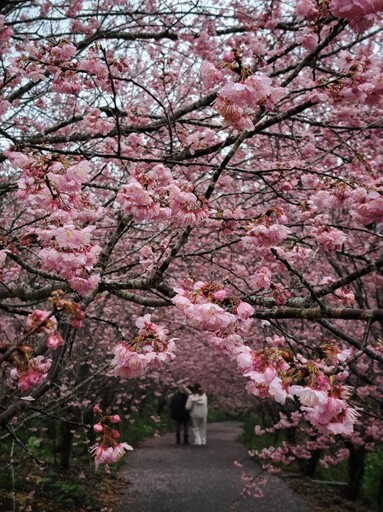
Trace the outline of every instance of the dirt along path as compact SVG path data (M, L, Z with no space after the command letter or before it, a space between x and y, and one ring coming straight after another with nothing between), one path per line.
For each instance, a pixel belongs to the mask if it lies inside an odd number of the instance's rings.
M175 434L168 434L145 440L142 445L126 457L126 465L122 470L122 477L127 483L118 505L114 507L113 512L287 512L310 512L299 496L294 494L281 479L269 476L262 498L242 498L241 494L243 487L242 474L245 470L252 478L259 472L259 468L249 456L245 447L236 440L242 431L240 422L209 423L206 446L191 446L175 445ZM234 460L243 463L242 469L235 467ZM231 506L234 501L236 506Z

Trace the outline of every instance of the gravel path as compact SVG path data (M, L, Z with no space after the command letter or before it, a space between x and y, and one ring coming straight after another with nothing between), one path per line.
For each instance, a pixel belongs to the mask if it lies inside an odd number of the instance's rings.
M244 498L240 497L243 486L241 476L244 470L253 477L260 470L249 457L245 448L236 440L241 431L241 424L237 422L208 424L208 445L199 447L175 445L175 434L166 434L160 437L148 439L138 448L126 456L126 465L122 470L122 476L127 484L118 506L112 512L287 512L310 512L300 497L294 494L281 479L269 477L262 498ZM235 460L240 461L244 467L238 469L234 465ZM234 508L230 505L237 500Z

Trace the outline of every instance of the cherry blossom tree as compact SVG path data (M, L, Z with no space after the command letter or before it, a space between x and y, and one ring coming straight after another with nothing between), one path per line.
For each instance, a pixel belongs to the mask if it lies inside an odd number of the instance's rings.
M79 383L64 376L66 368L76 368L75 354L83 347L92 346L86 353L96 375L139 380L151 375L202 376L211 393L221 394L222 380L211 377L236 369L238 386L252 396L271 399L291 411L278 427L303 422L316 439L341 439L370 448L382 438L382 266L383 183L381 145L383 80L381 0L220 1L211 3L144 1L0 1L1 116L0 231L0 358L3 378L0 426L20 421L35 403L54 401L53 391L65 382L67 390ZM115 460L131 447L117 438L117 415L93 403L100 442L93 449L97 465ZM206 347L213 356L206 362Z

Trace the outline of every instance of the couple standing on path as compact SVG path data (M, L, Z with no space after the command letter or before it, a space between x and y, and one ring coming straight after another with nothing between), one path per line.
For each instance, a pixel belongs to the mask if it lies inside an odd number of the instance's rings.
M194 445L206 445L207 418L208 404L207 396L200 384L195 384L189 388L182 384L178 384L178 390L171 396L169 404L171 414L171 418L176 422L176 438L177 444L181 444L181 433L183 429L183 444L189 444L188 425L191 417L192 423L192 428L194 441Z

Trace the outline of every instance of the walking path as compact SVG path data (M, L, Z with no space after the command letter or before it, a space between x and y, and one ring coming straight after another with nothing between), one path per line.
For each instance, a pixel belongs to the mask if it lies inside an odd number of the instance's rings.
M198 447L175 445L175 434L166 434L160 437L145 440L142 446L127 455L126 465L122 470L122 476L127 483L125 491L118 506L112 512L287 512L310 512L299 496L295 495L281 479L269 476L262 498L246 498L240 497L243 486L241 476L244 471L252 476L256 475L259 470L247 453L246 449L236 439L242 431L240 422L225 422L208 425L207 445ZM243 468L238 468L233 465L236 460L243 464ZM230 506L235 500L235 507Z

